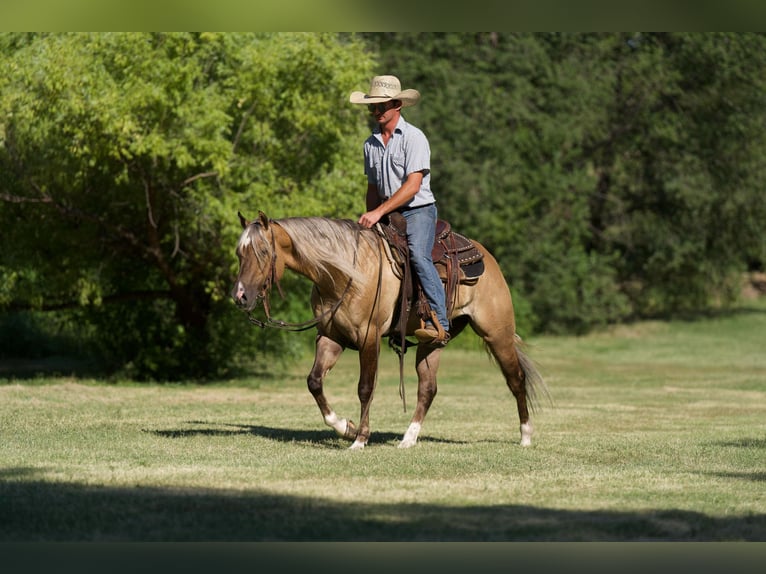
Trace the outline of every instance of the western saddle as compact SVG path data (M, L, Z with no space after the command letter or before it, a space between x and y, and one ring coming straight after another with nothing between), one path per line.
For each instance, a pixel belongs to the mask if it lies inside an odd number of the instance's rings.
M401 279L401 287L397 312L389 337L389 343L401 356L411 344L406 339L407 323L412 305L416 305L416 311L422 327L428 319L436 324L435 316L428 303L416 275L411 270L406 232L406 219L399 212L392 212L376 226L389 247L393 267ZM447 316L450 317L457 299L457 285L475 283L484 271L483 254L470 239L453 231L447 221L437 220L432 257L444 285L447 308Z

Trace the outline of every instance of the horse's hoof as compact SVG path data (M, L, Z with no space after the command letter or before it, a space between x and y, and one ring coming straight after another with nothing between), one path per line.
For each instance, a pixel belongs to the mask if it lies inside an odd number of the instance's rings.
M417 443L417 440L410 440L404 439L398 444L398 448L402 449L414 447Z
M346 429L344 435L343 433L343 438L350 440L355 440L357 436L357 429L355 424L352 420L348 419Z
M355 451L362 450L365 448L365 443L358 440L355 440L353 444L349 447L349 450Z

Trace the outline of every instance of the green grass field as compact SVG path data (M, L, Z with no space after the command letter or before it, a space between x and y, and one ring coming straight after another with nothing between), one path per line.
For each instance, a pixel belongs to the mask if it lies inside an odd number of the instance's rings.
M766 540L766 304L754 303L735 312L694 321L646 322L581 337L541 337L530 341L528 350L546 379L555 403L534 416L533 448L520 448L515 404L499 372L477 345L448 348L443 355L437 396L415 449L396 449L409 421L415 401L414 352L407 356L408 413L404 413L398 394L398 364L395 354L385 350L371 417L373 434L366 450L354 453L324 425L304 382L312 359L308 357L283 374L204 386L115 384L61 377L0 379L0 541L273 541L290 540L397 541ZM356 354L348 351L327 379L327 394L339 414L357 420Z

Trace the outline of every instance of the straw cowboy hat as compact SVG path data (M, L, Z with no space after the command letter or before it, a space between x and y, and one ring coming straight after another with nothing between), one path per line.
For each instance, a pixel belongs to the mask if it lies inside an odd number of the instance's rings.
M368 104L381 103L396 99L401 101L403 107L412 106L418 103L421 94L418 91L413 89L401 90L401 84L397 77L389 75L375 76L371 81L369 95L359 91L352 92L350 96L350 102L354 104Z

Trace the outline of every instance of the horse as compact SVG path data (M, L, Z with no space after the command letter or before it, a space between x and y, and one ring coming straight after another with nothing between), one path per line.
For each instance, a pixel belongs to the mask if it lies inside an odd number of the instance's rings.
M305 277L312 283L311 302L314 318L308 325L317 329L314 362L307 378L307 385L326 424L339 436L352 442L350 450L362 450L370 438L369 409L376 381L382 338L392 335L401 282L379 233L350 220L321 217L292 217L272 221L261 211L257 220L249 221L238 212L242 230L236 249L239 270L231 295L236 305L250 316L260 301L271 324L286 324L271 320L268 302L269 293L288 269ZM521 338L517 335L511 292L495 259L483 245L473 241L484 257L485 271L475 282L458 284L450 319L451 341L469 325L482 340L504 375L506 383L516 401L522 446L530 446L533 430L528 411L535 412L542 391L548 396L546 385L534 364L521 348ZM358 396L361 407L360 423L338 416L325 397L323 386L325 377L346 348L358 350L359 360ZM409 448L416 445L426 415L437 392L437 373L443 348L419 342L416 353L417 405L398 448ZM411 335L421 324L413 309L406 323L407 334Z

